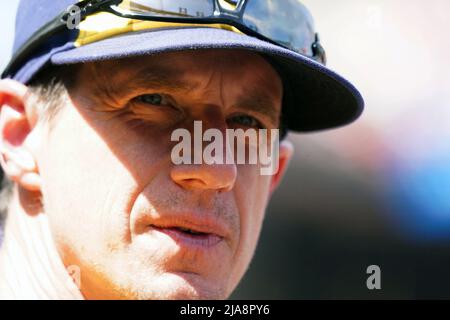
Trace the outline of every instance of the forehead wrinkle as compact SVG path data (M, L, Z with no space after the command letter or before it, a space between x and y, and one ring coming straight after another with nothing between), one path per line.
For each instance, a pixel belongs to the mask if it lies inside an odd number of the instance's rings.
M101 63L94 66L96 73L96 78L101 79L102 87L107 90L109 95L124 93L132 93L139 90L150 89L161 90L182 91L186 91L190 90L196 86L195 82L191 80L187 81L182 79L183 73L179 70L162 63L155 63L147 64L143 67L137 68L121 63L116 63L112 65L108 63Z
M194 89L197 85L194 81L190 80L188 81L183 79L183 74L180 70L165 66L159 65L153 65L140 69L129 77L129 82L128 86L139 88L145 88L149 87L159 89L166 89L178 91L189 91Z
M233 87L233 83L237 81L235 73L230 73L229 62L231 61L236 63L240 62L235 59L233 53L223 59L216 61L216 66L211 72L210 76L204 87L204 93L207 94L214 95L222 106L227 106L227 90L229 90L229 87ZM218 89L215 89L214 83L218 85Z
M209 95L211 100L218 98L217 103L221 106L226 106L224 91L224 73L221 66L218 66L212 70L208 79L205 83L203 87L203 95L205 96Z
M220 73L219 86L220 86L219 91L219 97L222 105L225 105L224 90L224 76L222 72Z

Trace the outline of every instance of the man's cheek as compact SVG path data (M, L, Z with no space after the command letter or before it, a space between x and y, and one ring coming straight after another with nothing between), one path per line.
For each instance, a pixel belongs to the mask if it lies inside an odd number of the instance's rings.
M234 262L235 266L235 271L231 277L236 281L243 275L253 255L258 237L263 218L266 198L264 190L267 190L265 178L260 178L258 172L258 167L253 165L240 165L238 168L238 175L234 190L233 190L236 203L238 204L239 214L239 226L236 238L237 245Z
M78 181L72 184L74 190L79 190L77 196L73 193L68 194L62 190L49 190L48 205L46 209L46 213L49 217L52 229L52 232L64 248L69 249L75 254L81 258L92 258L96 257L100 259L104 256L124 246L128 235L127 222L125 208L116 202L118 198L112 190L103 189L86 181L86 184L82 181Z

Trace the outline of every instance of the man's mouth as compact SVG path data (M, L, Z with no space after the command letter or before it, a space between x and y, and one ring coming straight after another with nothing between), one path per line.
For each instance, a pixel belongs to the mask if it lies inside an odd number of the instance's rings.
M207 235L208 233L201 232L197 232L193 230L187 228L179 227L175 227L171 229L182 231L181 232L187 233L193 235Z
M203 227L183 225L183 224L178 225L150 224L151 230L157 231L169 236L180 246L208 248L216 245L223 240L223 236L220 235L220 232L215 232L213 227L209 226L201 226Z

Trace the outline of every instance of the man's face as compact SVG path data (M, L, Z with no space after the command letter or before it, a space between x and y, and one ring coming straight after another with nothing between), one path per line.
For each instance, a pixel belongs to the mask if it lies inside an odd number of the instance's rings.
M81 271L81 290L86 298L139 298L143 299L202 298L225 298L229 296L243 275L254 253L269 196L273 188L274 177L261 175L258 165L242 164L206 165L175 165L171 160L171 152L176 142L171 141L171 134L175 129L184 128L192 132L194 120L202 120L203 129L216 128L223 132L228 128L278 128L283 91L280 78L273 68L259 55L245 51L210 50L204 51L171 53L154 56L87 64L80 67L74 87L70 91L70 100L57 116L38 156L45 213L49 219L53 237L65 265L78 265ZM201 235L192 235L179 228L201 231Z

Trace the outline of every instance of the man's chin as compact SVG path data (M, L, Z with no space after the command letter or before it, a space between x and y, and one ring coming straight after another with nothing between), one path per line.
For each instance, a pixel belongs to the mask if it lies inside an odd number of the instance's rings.
M142 300L219 300L226 299L230 295L225 288L226 286L216 281L208 280L197 274L189 272L174 272L170 273L167 273L162 276L156 281L152 281L144 287L142 283L136 288L133 290L137 299Z

